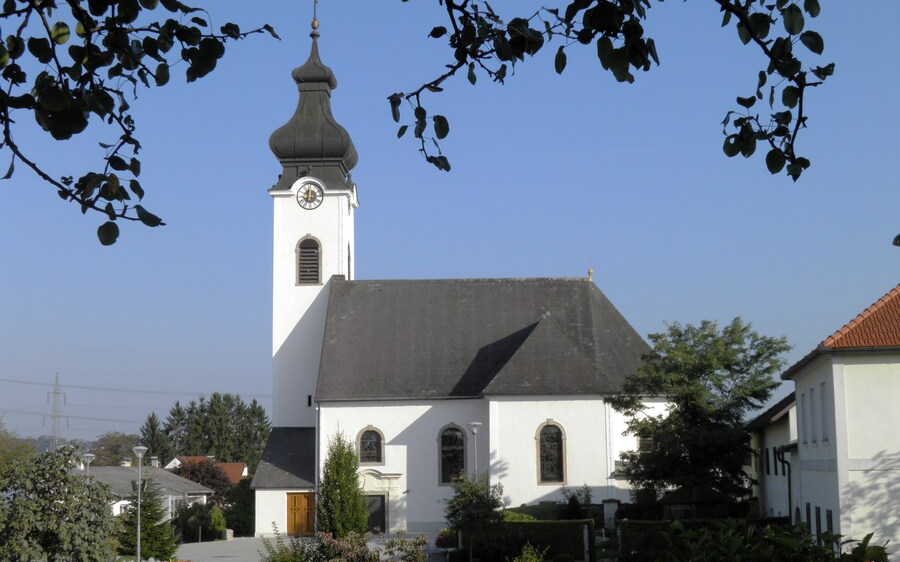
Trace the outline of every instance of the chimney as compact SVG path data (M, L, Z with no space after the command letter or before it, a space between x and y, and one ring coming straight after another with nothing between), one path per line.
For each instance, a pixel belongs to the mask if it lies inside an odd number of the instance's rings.
M159 468L160 464L159 462L159 458L156 456L151 456L150 459L150 464L152 467Z
M119 465L122 467L131 467L132 465L132 461L131 457L125 457L120 461Z
M216 463L215 459L215 455L208 455L207 458L208 462L212 464Z

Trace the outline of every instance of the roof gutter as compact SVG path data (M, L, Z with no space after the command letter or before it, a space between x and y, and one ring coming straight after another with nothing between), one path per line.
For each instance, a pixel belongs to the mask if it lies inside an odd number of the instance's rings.
M872 346L858 347L836 348L828 347L820 345L798 361L780 375L781 380L791 380L796 373L821 355L830 354L841 354L852 355L872 353L900 353L900 346Z

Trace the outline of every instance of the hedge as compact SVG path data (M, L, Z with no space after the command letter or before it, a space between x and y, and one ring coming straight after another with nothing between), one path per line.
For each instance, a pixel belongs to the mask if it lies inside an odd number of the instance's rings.
M589 562L595 562L594 535L595 528L593 520L575 520L571 521L537 521L503 522L492 525L473 537L473 557L485 562L511 560L521 554L522 548L528 543L539 550L548 549L545 558L551 559L560 554L571 556L573 560L584 560L584 527L588 527L588 542Z

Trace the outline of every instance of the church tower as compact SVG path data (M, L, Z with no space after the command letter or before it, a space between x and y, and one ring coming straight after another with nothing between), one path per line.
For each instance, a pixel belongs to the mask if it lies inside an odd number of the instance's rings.
M270 147L284 168L278 183L269 190L274 209L273 270L273 427L314 427L316 423L315 395L329 294L331 277L337 275L353 280L354 262L354 212L358 204L356 186L351 179L350 171L357 163L357 153L348 133L333 117L330 104L331 92L338 86L334 74L319 58L317 21L313 19L312 45L308 60L291 73L299 91L299 101L293 116L270 136Z

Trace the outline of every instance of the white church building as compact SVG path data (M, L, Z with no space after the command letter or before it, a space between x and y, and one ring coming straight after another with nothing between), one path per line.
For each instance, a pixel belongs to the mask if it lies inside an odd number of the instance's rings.
M616 477L615 464L621 452L636 447L636 438L623 435L626 421L604 401L639 364L648 346L590 279L479 279L358 281L354 272L354 215L360 203L350 174L358 155L348 133L333 117L329 100L337 85L333 72L320 61L314 30L310 58L292 73L299 90L299 104L290 120L270 136L270 147L284 168L279 180L269 191L273 204L273 431L252 483L256 496L256 534L272 534L274 522L279 531L293 535L314 533L315 495L329 440L340 431L356 445L360 460L360 479L370 507L369 527L391 532L432 532L444 526L443 501L451 495L450 481L460 474L487 473L491 483L503 484L505 502L511 506L561 500L560 488L590 486L595 504L605 499L629 500L627 484Z

